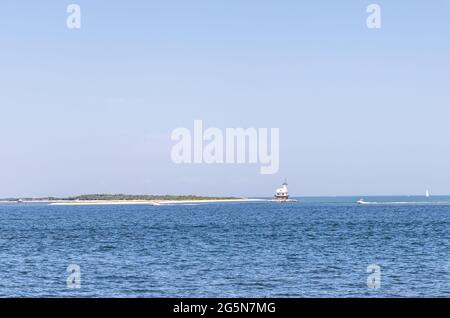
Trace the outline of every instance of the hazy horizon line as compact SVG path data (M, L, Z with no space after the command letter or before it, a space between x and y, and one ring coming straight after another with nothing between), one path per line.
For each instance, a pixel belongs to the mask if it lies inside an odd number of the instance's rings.
M17 199L21 199L25 198L32 199L45 199L52 198L59 199L76 198L81 196L98 195L104 195L117 196L122 195L127 196L183 196L206 197L225 197L248 198L271 198L274 196L259 196L257 195L253 196L219 195L184 194L154 194L136 193L132 194L128 193L86 193L84 194L61 196L50 195L46 196L30 196L26 195L18 196L12 196L0 197L0 200ZM295 198L335 198L358 197L426 197L426 194L347 194L343 195L290 195L290 197ZM430 197L443 197L450 196L450 194L431 194Z

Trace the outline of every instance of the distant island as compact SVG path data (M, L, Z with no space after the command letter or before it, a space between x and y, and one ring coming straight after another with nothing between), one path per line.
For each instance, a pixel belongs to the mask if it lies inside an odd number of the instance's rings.
M245 202L260 201L257 199L249 199L234 197L224 197L188 195L141 195L119 194L88 194L61 198L55 197L27 198L27 197L0 199L0 202L7 203L47 203L53 205L98 205L121 204L140 204L155 205L172 204L193 203L204 202L202 203L225 202Z
M52 197L30 198L25 197L13 198L0 199L0 201L19 201L19 200L32 202L33 201L79 201L102 200L111 201L124 200L166 200L197 200L236 199L240 199L236 197L210 197L206 196L186 195L141 195L119 194L88 194L76 196L59 198L60 197Z

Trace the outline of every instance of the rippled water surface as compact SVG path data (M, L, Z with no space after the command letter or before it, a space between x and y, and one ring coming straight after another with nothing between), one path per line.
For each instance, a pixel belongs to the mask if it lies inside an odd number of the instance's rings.
M178 206L50 206L43 204L0 204L0 296L127 297L266 297L354 297L450 296L450 204L377 204L360 206L349 202L316 202L305 200L296 204L258 203L239 203ZM367 284L367 267L370 263L381 266L381 285L379 289L368 289ZM69 274L66 270L69 264L78 264L81 269L81 289L68 289L66 281Z

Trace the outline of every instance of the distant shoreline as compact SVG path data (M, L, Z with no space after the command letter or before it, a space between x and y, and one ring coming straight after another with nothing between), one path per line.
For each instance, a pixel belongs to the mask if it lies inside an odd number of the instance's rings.
M208 197L189 195L137 195L115 194L92 194L90 195L83 195L75 197L59 198L52 197L30 198L14 198L0 199L0 203L13 204L38 204L38 203L58 206L81 205L162 205L185 204L212 203L241 202L254 202L267 201L263 199L256 199L233 197Z
M193 200L97 200L61 201L47 202L51 205L57 206L90 205L157 205L155 206L162 205L185 204L215 203L240 202L240 203L247 202L262 202L266 200L260 199L254 199L240 198L238 199L215 199Z
M179 202L181 201L192 202L219 201L241 200L244 198L236 197L203 196L191 195L161 195L131 194L84 194L84 195L65 197L54 197L50 196L46 197L18 197L0 198L0 203L57 203L84 204L88 203L91 204L95 203L102 204L148 204L162 201L163 202Z

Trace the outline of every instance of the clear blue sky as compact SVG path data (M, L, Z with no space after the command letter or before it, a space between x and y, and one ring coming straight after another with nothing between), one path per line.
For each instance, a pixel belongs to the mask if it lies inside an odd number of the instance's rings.
M450 194L450 2L446 0L422 1L267 1L263 0L79 1L6 1L0 3L0 100L1 114L0 137L0 197L30 195L37 196L91 193L187 193L217 195L268 196L287 177L294 195L423 194L428 186L434 194ZM202 119L205 125L217 127L279 127L281 135L280 172L275 175L259 175L259 165L174 165L170 159L171 133L175 127L192 127L194 119ZM77 2L82 8L82 30L67 30L66 25L66 5ZM366 27L366 6L377 2L382 8L382 30L371 30Z

